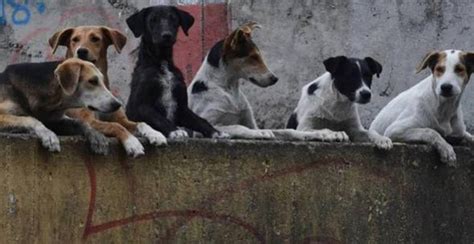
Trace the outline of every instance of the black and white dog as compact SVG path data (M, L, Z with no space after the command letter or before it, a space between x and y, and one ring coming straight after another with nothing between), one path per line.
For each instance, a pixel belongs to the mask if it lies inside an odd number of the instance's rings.
M367 104L371 99L371 86L373 75L379 76L382 71L382 64L369 57L362 59L349 58L342 56L329 58L323 62L327 72L303 88L301 97L297 106L288 123L287 128L293 128L299 130L305 131L317 129L327 129L341 131L345 131L349 137L351 141L362 142L371 141L379 148L384 149L392 149L392 143L389 138L382 136L375 132L366 130L361 124L358 112L358 104Z
M460 102L463 93L474 70L474 53L455 50L442 51L429 53L418 67L418 72L427 68L431 70L431 75L395 98L379 113L371 125L370 129L391 138L392 140L402 142L419 142L429 144L436 148L441 157L441 161L451 166L456 166L456 155L451 145L447 142L446 138L456 138L474 146L474 137L466 129Z
M231 33L223 40L215 44L208 54L201 67L188 89L188 94L191 109L196 113L206 119L220 130L229 133L233 138L256 139L306 140L339 141L347 140L347 135L343 132L334 132L327 130L317 130L309 132L303 132L289 129L279 130L264 130L257 127L253 111L246 97L240 88L240 79L247 80L260 87L267 87L276 83L278 79L268 68L258 48L251 38L252 31L259 26L254 22L250 22L239 27Z
M194 22L194 18L189 13L172 6L156 6L143 9L128 18L127 23L135 37L141 37L138 60L132 76L131 92L126 109L128 117L133 120L145 122L171 139L188 137L188 133L184 130L179 129L178 125L201 133L206 137L219 138L228 138L227 134L219 132L206 121L198 116L189 109L185 82L181 72L173 63L173 47L177 38L178 28L181 27L186 35Z

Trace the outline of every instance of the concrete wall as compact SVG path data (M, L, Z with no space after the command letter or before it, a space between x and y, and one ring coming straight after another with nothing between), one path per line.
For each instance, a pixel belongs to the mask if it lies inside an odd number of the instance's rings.
M474 2L469 0L428 0L406 1L366 0L302 0L298 1L250 0L233 0L231 6L233 27L252 19L259 22L265 27L255 33L255 38L268 60L270 66L282 79L277 85L265 91L252 85L245 86L250 101L254 106L260 125L267 127L282 126L298 102L301 87L319 76L325 70L321 62L330 56L343 55L361 57L372 56L384 65L384 71L380 79L375 79L373 87L374 95L373 103L360 108L364 124L368 125L382 107L395 96L428 75L428 70L415 76L415 68L427 52L439 49L449 49L453 48L473 51L472 19L474 10ZM463 102L466 117L470 130L474 131L474 88L471 84L467 89Z
M184 10L188 11L195 17L196 21L187 38L181 31L176 47L175 61L184 73L187 80L191 80L194 74L200 66L203 58L207 51L214 42L222 38L228 33L227 8L226 0L152 0L148 1L136 0L114 0L102 1L92 0L70 1L45 0L11 1L2 0L0 4L0 57L0 71L9 63L26 62L39 62L49 60L57 60L63 58L65 53L65 47L60 47L55 55L51 55L51 49L48 45L48 39L56 32L64 28L81 25L104 25L121 30L128 36L128 42L121 54L116 53L113 47L109 48L109 75L111 79L111 90L125 101L128 97L131 75L137 58L130 54L138 45L140 39L136 39L128 28L125 21L127 17L142 8L155 5L168 4L177 5Z
M63 151L59 154L51 154L42 149L36 139L0 137L0 243L141 243L409 243L474 243L474 167L473 152L465 148L456 148L461 167L452 169L439 164L436 153L428 147L397 145L390 153L382 153L369 146L344 144L263 142L235 141L222 142L206 141L172 142L169 147L160 149L147 148L147 156L137 160L127 159L117 144L113 145L112 155L105 157L91 156L83 141L72 138L62 138Z

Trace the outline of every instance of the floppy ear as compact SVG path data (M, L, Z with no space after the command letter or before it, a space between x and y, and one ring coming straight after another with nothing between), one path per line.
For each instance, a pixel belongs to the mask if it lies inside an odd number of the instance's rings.
M249 34L244 32L243 30L239 28L239 29L235 31L231 37L230 46L231 49L233 50L237 50L241 44L245 43L247 40L247 38L250 38Z
M61 31L55 33L49 40L49 44L52 49L53 49L52 53L54 54L56 51L58 46L62 45L63 46L67 46L69 42L71 36L74 30L74 28L68 28Z
M257 23L258 22L252 21L241 26L240 29L246 34L250 37L252 33L255 29L260 29L261 27L262 26Z
M467 71L469 75L473 73L474 71L474 52L467 52L463 54L463 57Z
M140 37L144 32L146 27L145 24L145 19L147 15L148 11L148 8L145 8L127 18L126 21L128 26L133 33L136 38Z
M336 57L332 57L323 61L323 63L327 71L332 74L332 75L336 73L340 67L348 61L348 58L344 56L340 56Z
M117 52L120 53L127 41L127 37L122 33L119 30L113 29L106 27L101 27L102 31L105 37L107 37L108 41L107 45L109 45L113 44Z
M418 66L416 72L416 73L420 73L420 72L428 67L433 71L433 70L436 65L440 56L440 53L438 52L429 52Z
M55 76L64 92L67 95L73 95L76 90L78 85L81 72L82 66L80 63L72 62L67 62L58 66L55 71Z
M364 59L366 63L367 61L368 66L372 73L377 75L377 78L380 78L380 73L381 75L382 69L383 69L381 64L372 58L371 57L367 57Z
M180 25L184 32L187 37L189 29L193 26L195 20L193 16L189 13L185 11L179 9L175 7L176 10L178 14L180 21Z

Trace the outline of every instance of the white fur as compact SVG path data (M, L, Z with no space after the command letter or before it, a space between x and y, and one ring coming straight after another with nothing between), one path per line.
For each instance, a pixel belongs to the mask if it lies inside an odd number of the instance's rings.
M324 129L343 131L354 141L372 141L378 148L385 149L390 149L392 146L391 140L376 133L367 131L362 125L360 121L357 104L351 101L344 95L339 92L336 88L330 73L326 72L314 81L305 86L302 90L302 94L295 112L298 122L297 130L302 131L311 131L317 129ZM318 87L312 95L307 94L309 87L316 82ZM364 89L371 90L365 85L357 91Z
M177 103L173 97L172 93L173 87L173 82L174 76L168 69L166 64L162 65L162 67L163 72L164 70L164 75L162 76L161 80L163 87L163 91L161 105L162 103L165 107L167 114L166 116L168 120L173 121L174 121L174 118L177 107Z
M460 103L461 97L467 83L454 72L454 66L460 62L459 55L461 51L444 51L447 55L446 70L443 76L437 79L432 74L411 88L401 93L383 108L381 112L377 115L370 128L372 130L389 137L396 141L405 142L423 142L434 146L440 154L442 162L446 163L452 166L456 166L456 156L453 148L444 138L448 136L462 138L466 141L473 144L473 136L467 132L463 119L463 114ZM440 95L440 86L446 83L453 84L455 96L447 98Z
M179 130L172 131L169 136L170 139L184 139L189 137L188 133L184 130L178 129Z
M127 155L131 156L135 158L141 156L145 154L144 152L144 148L143 146L137 138L133 136L129 136L123 143L123 145L127 154Z
M294 130L262 130L258 129L252 108L246 97L242 92L240 88L239 79L245 77L237 71L233 70L232 66L226 66L221 62L218 69L209 65L206 58L190 86L188 88L188 96L190 109L200 116L204 118L221 131L227 132L232 138L257 139L270 139L299 140L321 140L336 141L344 138L344 135L338 132L330 132L326 133L316 132L298 132ZM207 86L208 90L193 95L192 91L194 84L199 81L202 82ZM245 74L249 77L258 77L257 75Z
M148 125L147 124L142 122L143 123L138 123L137 128L137 133L138 135L146 138L150 143L151 144L157 146L162 146L167 144L167 140L165 136L161 133L153 129Z

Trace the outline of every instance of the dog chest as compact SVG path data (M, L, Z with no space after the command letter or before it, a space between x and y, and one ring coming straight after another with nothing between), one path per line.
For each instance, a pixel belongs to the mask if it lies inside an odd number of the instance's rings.
M163 72L161 76L160 77L160 81L162 89L161 99L160 99L163 106L166 111L166 116L169 120L174 121L174 116L177 108L177 104L176 100L173 96L174 82L175 77L173 73L169 71L168 67L163 66L162 70Z

